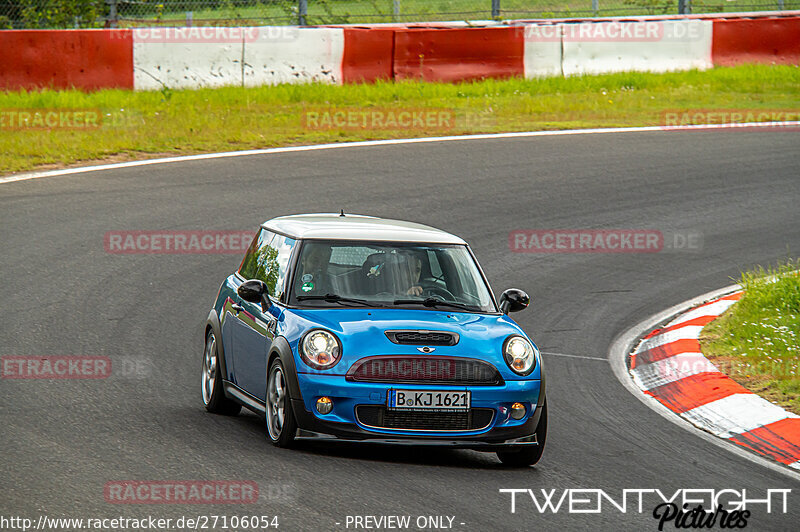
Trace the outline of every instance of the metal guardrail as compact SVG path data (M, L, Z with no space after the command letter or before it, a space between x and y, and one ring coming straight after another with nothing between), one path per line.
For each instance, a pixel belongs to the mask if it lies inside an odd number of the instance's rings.
M521 18L546 18L736 12L800 9L800 0L439 0L435 2L428 0L0 0L0 29L127 27L160 25L174 26L304 25L444 21L499 20Z

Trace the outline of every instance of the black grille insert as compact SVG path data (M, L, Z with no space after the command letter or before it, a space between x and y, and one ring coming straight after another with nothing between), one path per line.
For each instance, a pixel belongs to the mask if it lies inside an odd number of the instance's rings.
M494 410L486 408L474 408L464 412L389 411L384 405L358 405L356 409L356 415L359 422L364 425L377 428L386 428L402 430L456 431L477 430L485 428L492 422Z
M477 385L498 385L504 383L501 375L493 365L477 359L439 356L385 355L364 358L355 363L348 372L346 378L351 381L372 382Z
M450 346L457 344L459 340L459 335L455 333L446 331L410 330L397 330L393 331L386 331L385 334L393 343L405 345Z

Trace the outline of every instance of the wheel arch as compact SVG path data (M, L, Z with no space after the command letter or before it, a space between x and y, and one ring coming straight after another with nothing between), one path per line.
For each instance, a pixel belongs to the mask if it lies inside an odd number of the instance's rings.
M302 394L300 389L294 355L287 339L282 336L277 336L273 341L269 351L267 362L267 372L276 358L280 359L287 377L290 395L292 399L302 400Z
M225 352L222 337L221 326L216 312L212 309L207 318L203 338L205 349L205 342L209 332L212 331L216 338L218 362L220 365L221 374L223 381L228 381L228 376ZM225 396L228 396L227 391Z

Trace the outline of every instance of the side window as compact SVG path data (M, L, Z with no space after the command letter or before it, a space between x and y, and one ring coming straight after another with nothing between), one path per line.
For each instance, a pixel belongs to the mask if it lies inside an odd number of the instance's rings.
M271 297L279 300L283 300L283 292L289 261L295 240L281 235L277 235L262 228L259 234L251 245L246 254L239 272L245 279L260 279L266 283Z
M272 234L262 228L261 228L255 236L248 249L238 270L241 276L246 279L253 279L256 275L256 252L263 241L266 233L272 236Z
M274 285L270 284L272 277L272 272L270 272L270 280L267 281L272 296L279 300L284 301L284 291L290 257L296 242L294 239L280 235L277 235L272 241L269 248L275 251L276 257L275 262L277 266L274 277Z

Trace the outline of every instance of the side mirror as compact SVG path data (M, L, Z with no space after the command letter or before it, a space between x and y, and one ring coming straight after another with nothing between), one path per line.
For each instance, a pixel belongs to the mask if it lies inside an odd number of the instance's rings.
M527 293L522 290L511 288L503 292L499 302L501 311L506 314L523 310L530 304L530 298Z
M263 281L256 279L252 279L243 282L238 288L237 291L238 295L245 301L253 303L260 303L264 312L266 312L271 303L268 293L268 287Z

